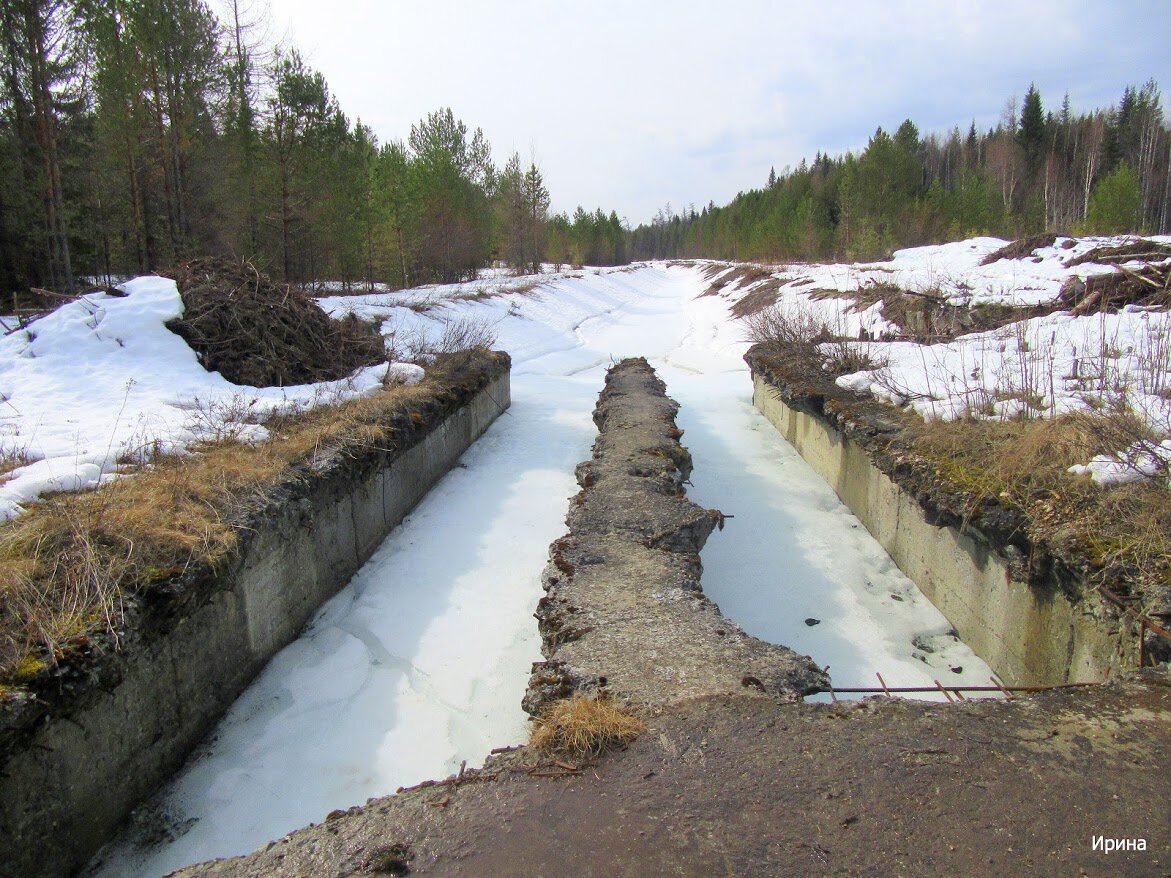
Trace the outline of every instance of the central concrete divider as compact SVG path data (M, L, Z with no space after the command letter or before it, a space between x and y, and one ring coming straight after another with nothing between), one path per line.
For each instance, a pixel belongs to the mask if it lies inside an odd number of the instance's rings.
M593 418L599 429L592 458L576 468L582 491L571 501L567 534L553 543L542 581L546 592L537 610L546 661L535 664L523 706L536 716L554 701L581 692L604 691L640 706L658 707L701 696L754 694L788 703L828 685L828 677L809 657L750 636L723 615L702 592L700 550L715 527L724 524L721 512L701 508L686 498L683 486L691 472L691 456L678 441L682 434L674 420L678 407L645 359L626 359L609 369Z
M145 597L121 650L82 668L66 669L54 685L18 707L8 706L0 716L0 876L67 876L87 862L133 808L167 780L271 657L295 638L320 605L342 588L392 529L510 404L509 359L504 353L474 355L414 418L404 415L397 449L354 448L315 461L280 486L250 520L234 562L226 571L194 573L165 593Z
M996 545L975 526L936 520L928 515L930 504L879 468L865 443L846 434L809 400L769 373L767 364L750 352L747 359L753 369L753 402L760 411L837 494L897 564L949 620L961 638L1010 685L1039 685L1099 681L1120 670L1122 638L1118 617L1070 571L1061 569L1032 570L1015 545Z

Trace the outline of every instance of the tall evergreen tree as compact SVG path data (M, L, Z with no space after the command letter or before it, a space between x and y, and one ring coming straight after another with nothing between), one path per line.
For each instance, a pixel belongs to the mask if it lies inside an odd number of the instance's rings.
M12 135L17 139L15 150L20 159L26 193L35 192L41 207L41 240L33 245L36 261L27 276L69 293L75 286L71 246L71 234L59 146L62 126L62 101L74 80L76 33L71 5L61 0L11 0L0 5L5 89ZM35 155L25 149L24 144L35 144Z
M1034 175L1040 166L1046 145L1045 141L1046 127L1045 118L1040 93L1034 84L1030 84L1022 105L1020 121L1016 134L1025 159L1027 172L1030 176Z

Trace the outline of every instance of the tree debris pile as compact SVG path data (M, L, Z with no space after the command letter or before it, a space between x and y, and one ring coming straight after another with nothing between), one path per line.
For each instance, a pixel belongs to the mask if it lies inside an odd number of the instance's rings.
M1117 247L1096 248L1068 264L1075 265L1089 262L1117 265L1118 271L1084 278L1072 277L1064 285L1060 294L1061 301L1077 315L1105 310L1116 311L1128 305L1163 308L1171 304L1171 246L1143 239Z
M307 293L284 284L277 284L249 262L207 257L184 262L165 274L175 280L184 304L184 316L167 324L195 350L202 365L210 371L217 371L234 384L262 387L296 385L343 378L359 368L386 360L385 346L377 327L351 317L341 321L332 320Z
M1057 235L1053 233L1047 233L1018 239L990 253L981 260L980 265L984 266L989 265L1003 259L1025 259L1032 256L1038 248L1039 249L1052 246L1056 241Z
M1171 259L1171 245L1144 238L1139 238L1118 246L1105 246L1092 249L1066 263L1068 268L1087 263L1106 264L1120 266L1124 263L1137 260L1149 263Z

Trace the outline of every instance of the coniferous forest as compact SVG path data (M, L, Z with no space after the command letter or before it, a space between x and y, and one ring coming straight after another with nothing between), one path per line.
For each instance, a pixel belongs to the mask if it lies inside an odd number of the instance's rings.
M257 44L264 22L247 20L239 0L225 4L230 13L219 19L202 0L3 0L0 14L0 290L40 287L69 293L91 280L148 272L203 253L243 257L283 280L310 285L326 279L350 285L380 282L395 286L465 279L496 258L522 271L544 260L600 264L626 262L626 232L615 214L579 209L572 217L549 214L550 198L537 165L514 154L498 169L482 130L473 129L442 108L416 123L404 140L380 144L369 128L348 118L321 73L307 66L296 51Z
M892 135L879 127L861 153L834 157L821 153L778 175L771 170L765 188L740 193L728 205L660 211L649 225L639 226L632 234L633 258L707 257L734 260L873 259L894 249L985 234L1013 238L1052 232L1071 234L1138 232L1151 234L1171 232L1171 140L1157 83L1150 81L1140 88L1127 87L1117 106L1075 115L1067 95L1056 110L1047 110L1037 88L1030 86L1022 102L1010 100L997 127L987 131L954 129L945 135L923 135L911 120L904 121Z
M382 283L395 287L464 279L497 260L523 272L541 263L611 265L644 258L700 257L767 260L877 257L895 248L989 233L1008 238L1044 232L1167 232L1171 226L1171 139L1156 83L1127 88L1116 106L1074 114L1067 98L1054 110L1032 86L1019 106L1011 100L996 128L923 135L910 119L892 134L878 128L861 154L821 154L791 170L770 171L764 188L741 193L727 205L664 211L631 231L613 210L553 215L539 166L514 154L498 167L485 136L442 108L419 120L403 138L381 144L369 128L348 118L321 73L308 67L295 50L266 46L237 0L227 0L219 18L203 0L2 0L0 20L0 289L72 292L93 281L157 270L193 256L210 254L243 257L282 280L311 286L326 280L354 286Z

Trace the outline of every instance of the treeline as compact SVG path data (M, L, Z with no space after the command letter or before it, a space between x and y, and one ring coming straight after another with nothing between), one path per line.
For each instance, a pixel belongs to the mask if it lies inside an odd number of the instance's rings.
M550 198L538 167L514 154L498 169L482 130L471 131L446 108L416 123L404 141L380 144L369 128L346 117L322 74L309 68L297 53L261 45L258 21L246 21L239 0L228 0L223 21L202 0L2 0L0 18L0 291L44 287L65 293L80 287L80 280L150 272L200 254L243 256L286 281L309 284L324 280L398 286L465 279L497 258L519 270L532 270L543 261L604 264L626 262L626 233L614 214L549 215Z
M892 249L986 234L1009 238L1046 232L1095 234L1124 232L1167 233L1171 227L1171 141L1158 86L1152 80L1141 88L1127 87L1117 107L1081 114L1072 114L1067 95L1058 112L1045 112L1039 91L1031 86L1020 106L1012 100L996 128L980 133L973 124L965 135L958 127L945 136L923 136L909 119L891 135L879 127L863 152L834 158L822 154L778 176L771 170L766 188L740 193L730 204L677 213L668 207L632 233L632 252L635 259L687 257L769 260L843 258L848 260L876 258Z

